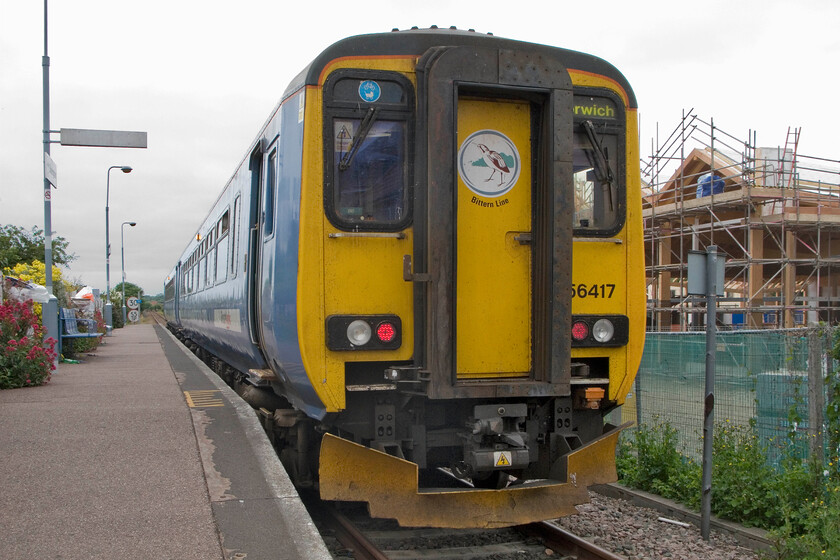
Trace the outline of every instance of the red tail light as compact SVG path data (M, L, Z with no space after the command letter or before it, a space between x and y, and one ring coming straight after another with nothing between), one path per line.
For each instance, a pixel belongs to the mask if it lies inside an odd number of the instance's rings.
M376 332L378 338L381 342L386 343L390 342L395 339L396 333L396 329L392 323L387 322L383 322L377 327Z
M572 337L574 340L581 341L587 338L589 331L589 327L584 321L578 321L573 323L571 331Z

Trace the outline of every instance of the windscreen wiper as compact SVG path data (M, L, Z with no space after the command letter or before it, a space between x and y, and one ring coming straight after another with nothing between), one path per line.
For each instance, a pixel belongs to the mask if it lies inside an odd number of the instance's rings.
M609 207L610 211L614 211L614 183L615 179L611 168L608 161L608 154L605 147L598 138L593 124L590 120L582 121L582 126L593 149L594 171L597 179L603 188L605 187L608 192Z
M357 152L359 147L363 143L376 119L377 107L371 107L365 115L361 122L356 136L353 140L348 152L344 156L339 163L339 171L344 171L350 167L353 157Z

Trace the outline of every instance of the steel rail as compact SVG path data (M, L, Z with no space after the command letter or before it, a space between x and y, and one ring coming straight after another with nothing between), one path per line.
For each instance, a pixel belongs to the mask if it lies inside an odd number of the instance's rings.
M358 529L349 519L334 508L326 504L322 504L318 509L318 513L334 532L336 539L346 547L352 550L357 560L388 560L388 557L384 554L368 539Z
M579 560L626 560L626 558L613 553L577 536L549 521L542 521L518 527L523 531L544 541L547 546L557 552L568 555L573 555Z

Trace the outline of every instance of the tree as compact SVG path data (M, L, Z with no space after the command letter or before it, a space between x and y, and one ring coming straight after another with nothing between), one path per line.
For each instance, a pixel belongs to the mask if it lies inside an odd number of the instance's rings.
M11 268L18 264L44 260L44 239L43 230L34 226L29 230L13 225L0 226L0 269ZM69 243L61 236L57 236L52 241L52 259L54 265L67 265L76 258L74 254L68 252L67 248Z
M113 315L112 317L114 328L123 328L122 313L123 302L122 297L123 284L121 282L112 289L110 298L113 305ZM126 300L132 297L136 297L141 299L141 311L147 309L148 305L144 300L142 288L130 282L125 282L125 294Z
M125 294L126 298L135 297L141 298L142 294L142 288L130 282L125 282ZM123 287L122 281L112 289L111 297L112 301L117 301L118 298L121 302Z

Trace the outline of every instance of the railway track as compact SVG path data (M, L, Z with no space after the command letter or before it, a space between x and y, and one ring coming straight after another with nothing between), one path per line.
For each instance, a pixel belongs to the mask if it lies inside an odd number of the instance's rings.
M364 505L343 503L340 510L336 505L322 501L312 493L302 493L302 498L323 535L328 539L330 534L342 546L334 554L335 558L363 560L470 560L505 560L509 559L524 560L555 558L559 560L624 560L624 558L591 543L550 522L541 522L508 528L459 530L426 528L401 528L392 520L373 519L368 516ZM149 319L165 328L167 322L161 313L148 312Z
M369 519L362 506L343 506L341 510L333 505L320 503L313 506L313 517L320 526L322 534L333 537L342 545L333 552L335 558L363 560L464 560L468 559L519 560L544 559L548 557L564 560L622 560L622 557L601 548L549 522L542 522L502 529L476 530L460 530L417 528L400 528L393 522Z
M144 311L144 316L149 318L153 322L161 326L166 327L166 321L162 313L155 311Z

